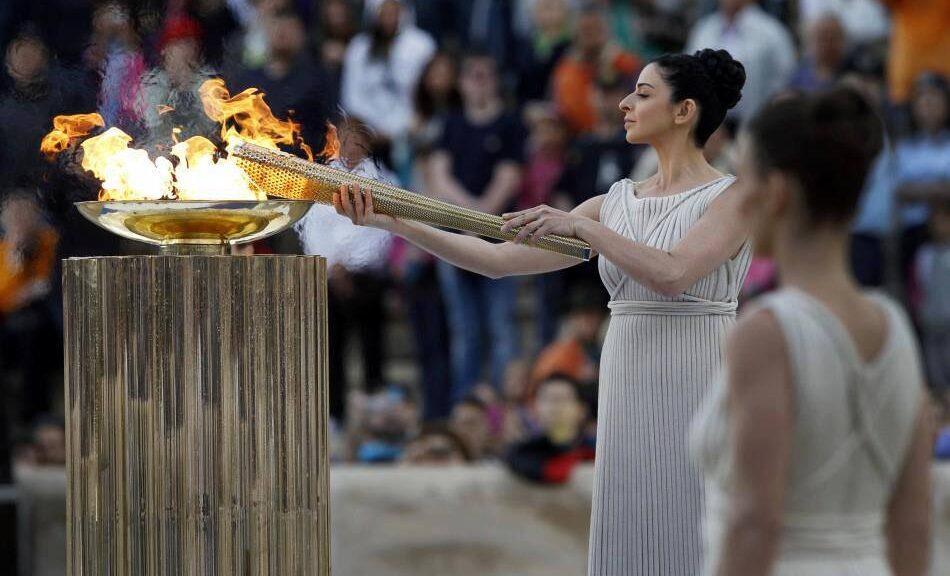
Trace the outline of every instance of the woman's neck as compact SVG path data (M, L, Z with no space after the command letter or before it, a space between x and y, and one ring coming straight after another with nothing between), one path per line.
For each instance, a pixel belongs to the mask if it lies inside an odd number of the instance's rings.
M720 173L712 167L704 157L702 149L697 147L689 139L681 139L664 142L654 143L658 158L658 171L650 185L656 195L663 195L677 193L684 189L688 189L719 177Z
M852 297L860 292L858 286L849 272L847 261L848 234L846 229L825 228L805 234L790 230L776 244L775 259L780 279L782 285L794 287L816 296L821 300L832 301L845 297Z

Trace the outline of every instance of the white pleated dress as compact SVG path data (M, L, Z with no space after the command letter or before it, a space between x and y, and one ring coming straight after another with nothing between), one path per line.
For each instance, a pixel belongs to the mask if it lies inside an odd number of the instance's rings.
M773 576L890 576L884 535L885 513L908 449L924 393L918 350L910 323L898 305L883 295L871 294L887 316L888 332L881 353L870 363L860 358L846 329L824 305L799 290L788 288L764 297L759 304L773 313L783 333L791 366L794 419L779 558L772 572ZM732 467L725 381L721 377L693 426L692 448L705 469L707 507L703 530L707 550L703 574L712 575L718 563L727 526Z
M700 525L703 506L701 470L690 462L688 451L688 426L720 367L722 338L728 327L734 324L737 296L749 266L750 250L746 244L738 254L676 298L664 297L637 283L602 256L599 263L601 277L610 294L611 318L601 358L597 439L588 571L589 576L694 576L700 568L702 552ZM667 251L700 219L712 201L734 182L734 177L727 176L673 196L636 198L635 183L626 179L615 184L605 198L600 215L603 224L630 239Z

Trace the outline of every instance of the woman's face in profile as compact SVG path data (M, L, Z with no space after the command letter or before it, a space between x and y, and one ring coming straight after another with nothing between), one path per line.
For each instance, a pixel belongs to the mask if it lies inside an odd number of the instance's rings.
M659 67L655 64L649 64L640 73L635 90L620 102L620 108L624 114L624 126L627 142L633 144L648 144L655 141L657 137L672 130L674 126L675 107L671 100L671 90L660 73Z

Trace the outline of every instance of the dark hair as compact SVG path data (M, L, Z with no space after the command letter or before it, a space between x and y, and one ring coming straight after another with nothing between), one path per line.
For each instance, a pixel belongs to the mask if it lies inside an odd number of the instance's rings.
M419 78L414 95L415 111L423 118L428 119L441 112L440 107L445 106L451 109L461 108L461 96L458 89L459 62L450 52L440 51L433 55L424 68ZM437 102L433 94L429 92L426 86L426 78L435 64L439 59L448 59L454 69L455 81L446 96L445 102Z
M727 111L732 108L739 102L746 77L744 66L724 50L703 49L691 55L682 54L664 55L653 61L660 69L662 77L671 86L673 103L692 98L698 103L699 117L693 136L697 146L702 147L724 119Z
M331 1L323 2L320 6L319 20L318 20L321 39L336 39L348 42L357 32L357 26L354 21L353 12L353 8L348 0L336 0L335 2ZM334 3L341 5L346 12L347 17L342 30L334 31L330 29L327 8Z
M592 0L586 0L576 11L577 17L590 16L597 16L605 18L608 14L607 9L603 7L600 3Z
M754 117L747 128L754 160L760 173L772 170L779 170L793 177L801 187L809 226L825 223L842 223L851 219L855 213L868 171L881 149L883 141L883 125L872 104L853 88L839 87L826 92L787 98L769 104Z
M276 20L295 20L305 25L304 20L299 11L292 6L285 6L276 9L271 17Z
M463 51L459 60L461 68L471 63L471 61L490 61L497 73L498 66L498 62L495 56L489 48L482 43L472 43Z
M469 406L487 414L488 406L474 393L467 393L457 404L457 406Z
M409 442L415 442L425 438L434 436L441 437L448 439L461 454L466 463L471 462L473 458L471 451L463 438L458 433L453 430L449 424L443 421L436 421L423 424L418 434Z

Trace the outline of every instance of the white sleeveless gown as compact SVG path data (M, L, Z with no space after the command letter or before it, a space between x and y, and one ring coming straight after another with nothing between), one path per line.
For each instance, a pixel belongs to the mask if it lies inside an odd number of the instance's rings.
M688 426L720 367L722 337L735 318L737 296L749 266L750 250L746 245L735 259L729 260L677 298L666 298L635 282L602 256L599 263L601 277L611 296L611 319L601 359L598 426L588 571L589 576L694 576L699 570L702 552L700 525L703 503L701 473L688 458ZM615 184L605 198L600 215L603 224L630 239L659 249L670 250L702 216L711 202L734 182L734 177L728 176L673 196L636 198L634 183L626 179Z
M890 576L883 530L886 509L906 455L924 393L918 350L909 321L898 305L885 296L871 293L886 315L888 324L886 343L877 358L868 364L859 356L846 329L824 305L799 290L788 288L762 298L759 304L774 313L785 339L791 366L795 416L779 558L771 574L778 576ZM719 558L727 524L732 454L729 447L725 381L720 379L693 426L692 448L705 469L707 506L703 532L707 549L703 574L712 575Z

